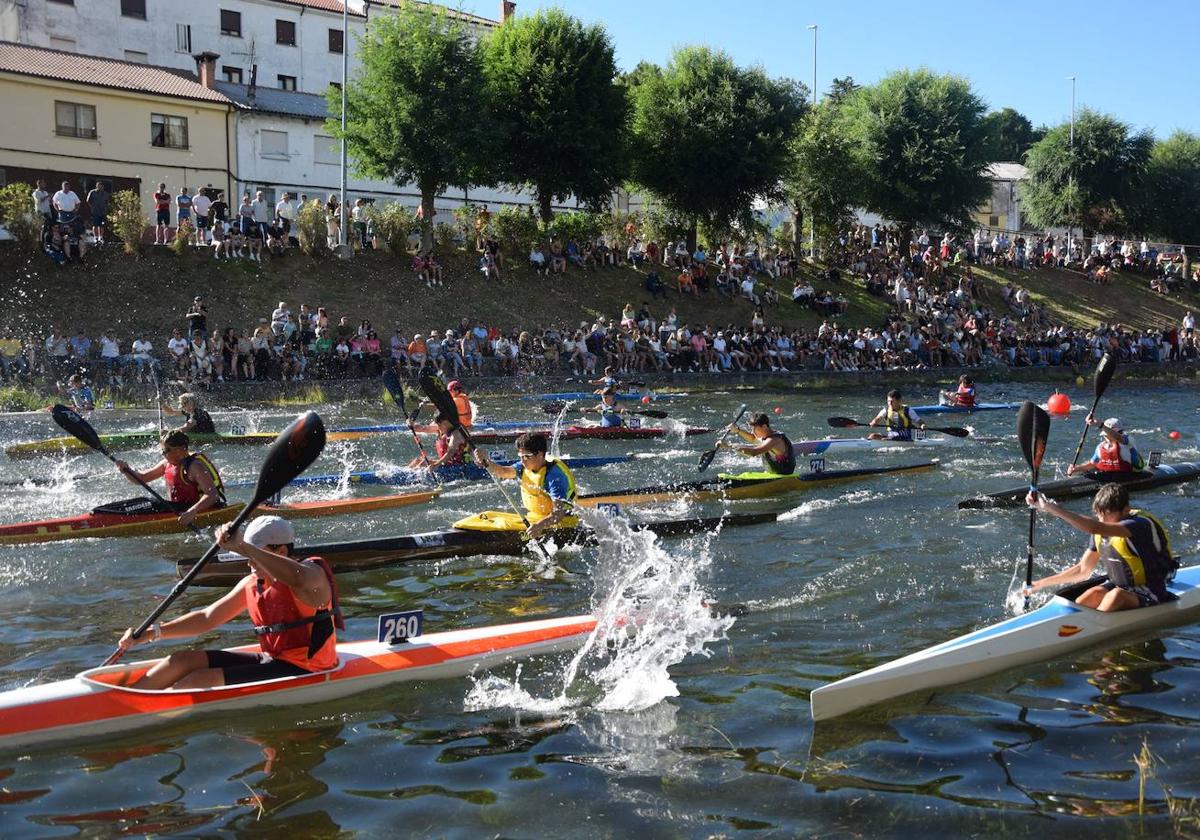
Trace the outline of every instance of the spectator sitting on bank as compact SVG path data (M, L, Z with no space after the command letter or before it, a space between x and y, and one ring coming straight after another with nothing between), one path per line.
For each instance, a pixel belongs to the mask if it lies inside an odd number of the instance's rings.
M644 285L647 292L653 297L661 297L665 299L667 295L667 291L665 286L656 270L652 269L645 274Z
M549 267L546 257L539 244L535 243L531 248L529 256L529 264L531 269L537 274L548 276L549 272Z

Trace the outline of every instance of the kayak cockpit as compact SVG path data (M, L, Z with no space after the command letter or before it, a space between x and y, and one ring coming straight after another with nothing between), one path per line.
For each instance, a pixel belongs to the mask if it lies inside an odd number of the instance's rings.
M315 681L324 681L345 667L347 660L355 657L341 654L337 665L331 669L295 676L287 676L268 680L208 688L192 689L170 689L152 690L135 688L134 684L161 660L150 660L93 668L78 674L77 678L94 689L124 691L144 695L172 695L189 694L209 696L225 692L245 693L276 688L288 683L305 684ZM256 645L235 649L239 652L253 653L259 650Z

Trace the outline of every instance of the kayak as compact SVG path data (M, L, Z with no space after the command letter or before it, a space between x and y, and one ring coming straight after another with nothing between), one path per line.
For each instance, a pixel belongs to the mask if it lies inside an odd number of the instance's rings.
M91 451L90 447L74 437L58 437L50 439L14 444L7 447L5 451L8 457L15 460L40 456L64 454L84 454ZM239 434L201 433L188 433L191 444L228 445L268 445L278 437L277 432L254 432ZM99 435L100 441L111 451L143 449L158 445L161 435L156 431ZM334 431L326 434L327 442L360 440L368 435L362 432Z
M36 543L80 538L129 537L184 532L189 530L178 522L178 514L169 512L129 513L93 512L72 517L40 521L33 521L0 526L0 544ZM369 497L308 501L259 507L253 515L276 515L291 519L331 516L389 509L428 502L438 495L438 490ZM204 512L193 523L200 528L221 524L233 520L243 507L241 502Z
M389 471L356 471L344 476L340 474L330 474L300 477L291 481L291 486L340 485L344 480L350 484L385 485L403 485L445 483L457 481L488 481L488 472L472 463L437 467L431 470L399 468ZM633 461L634 455L578 457L560 459L572 470L592 468ZM253 481L227 482L225 487L247 487L256 485ZM516 463L513 459L493 458L496 463L510 466Z
M993 403L981 402L972 407L949 405L916 406L911 409L919 414L968 414L989 411L997 411L1018 410L1022 404L1017 402L999 403Z
M579 648L597 626L593 616L574 616L417 635L394 642L363 640L337 644L339 664L330 671L216 688L180 690L136 690L129 685L159 659L89 669L70 679L0 692L0 749L17 750L44 743L101 736L170 723L201 713L323 702L401 682L459 677L532 655L560 653ZM232 650L257 653L257 645Z
M451 529L415 534L296 547L296 556L319 556L326 560L336 574L352 573L413 562L432 561L490 555L521 556L531 548L524 535L524 524L511 512L490 511L458 521ZM755 513L652 522L630 523L634 529L650 531L660 537L677 537L708 532L721 528L753 526L777 521L778 513ZM243 557L232 553L223 553L201 569L193 581L196 585L231 586L247 574L248 567ZM585 525L555 529L551 537L557 545L586 545L595 543L595 533ZM177 562L177 572L181 578L196 563L194 558ZM479 529L485 516L490 527Z
M521 400L529 402L545 402L591 400L596 402L599 398L598 391L580 392L567 392L547 393L521 396ZM653 391L643 392L619 392L616 396L617 400L628 401L638 401L647 396L653 401L669 400L689 396L685 393L681 392L662 393Z
M1078 606L1071 599L1080 595L1086 585L1080 583L1056 595L1040 608L815 689L810 696L812 719L825 720L918 691L923 692L984 677L1016 666L1060 657L1067 653L1120 635L1130 635L1191 620L1200 604L1200 565L1180 568L1168 589L1176 599L1154 606L1108 613Z
M348 427L333 430L334 434L350 433L355 434L377 434L402 432L406 433L410 431L409 427L405 424L385 424L383 425L371 425ZM508 421L486 422L476 420L473 427L469 427L468 431L475 429L505 430L514 429L521 429L544 425L545 420L531 421Z
M1114 482L1124 484L1131 493L1200 479L1200 462L1183 462L1172 465L1160 464L1143 471L1124 473L1089 472L1060 480L1039 483L1039 492L1053 499L1077 498L1093 495L1103 484ZM958 501L958 509L980 509L998 507L1024 507L1029 486L1024 485L975 498Z
M916 437L912 440L873 440L865 438L834 438L819 440L793 441L793 452L798 456L817 455L832 451L843 450L873 450L893 448L938 447L963 444L963 439L951 436L938 436L934 437Z
M667 437L676 434L687 436L710 434L716 430L699 427L687 427L678 432L671 429L656 427L624 426L609 427L597 426L570 426L561 430L558 435L559 440L589 439L612 440L645 439ZM514 441L524 434L531 432L539 432L549 436L553 435L553 430L544 426L539 428L494 431L470 429L471 439L478 444Z
M717 498L734 500L760 498L862 479L930 470L938 466L937 460L889 467L839 470L818 470L784 476L760 472L720 475L716 478L704 481L660 485L616 491L581 495L576 498L576 506L585 507L613 504L627 505L688 499L693 501Z

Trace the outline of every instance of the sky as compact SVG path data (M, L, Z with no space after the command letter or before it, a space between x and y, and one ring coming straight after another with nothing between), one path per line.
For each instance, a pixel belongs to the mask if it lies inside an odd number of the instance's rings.
M857 83L873 83L895 69L922 66L967 77L991 110L1010 106L1026 115L1035 126L1069 121L1071 110L1071 75L1076 77L1076 108L1088 107L1112 114L1137 129L1147 128L1161 139L1180 128L1200 135L1200 64L1192 40L1200 29L1200 0L1155 0L1138 3L1109 0L1011 0L1003 5L925 0L921 3L835 0L737 0L730 2L671 0L518 0L517 15L554 5L587 22L604 24L615 45L620 68L630 69L643 59L665 65L675 47L700 43L727 51L739 64L761 64L770 75L793 77L812 87L813 55L811 24L817 24L817 90L823 98L833 77L852 76ZM462 0L461 9L494 19L499 17L499 0Z

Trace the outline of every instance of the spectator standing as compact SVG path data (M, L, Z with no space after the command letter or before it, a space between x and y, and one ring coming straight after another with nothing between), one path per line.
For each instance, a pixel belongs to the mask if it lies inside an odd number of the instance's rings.
M290 244L292 239L292 232L295 224L297 213L297 206L290 192L285 192L275 208L276 223Z
M273 216L273 209L265 199L263 190L258 190L252 205L254 223L257 229L260 243L267 241L270 226ZM260 246L259 261L261 261L261 244Z
M203 332L207 332L207 309L203 301L202 296L198 295L193 298L191 306L184 317L187 325L187 335L193 335L198 330Z
M255 261L261 261L262 238L255 217L255 209L251 202L250 194L246 193L243 197L238 209L238 227L240 240L244 243L248 243L250 251L249 258ZM238 256L247 256L243 248L238 251Z
M111 195L107 190L103 181L97 181L95 187L87 193L86 201L89 211L94 244L99 246L104 244L104 240L109 200Z
M181 187L179 194L175 197L177 220L177 233L186 226L191 229L186 235L187 241L191 242L191 235L194 231L195 227L192 217L193 211L193 198L189 193L187 187Z
M153 195L155 206L156 225L155 230L155 245L167 245L171 238L170 227L170 209L172 198L166 187L165 182L160 182L157 189Z
M341 207L337 194L331 193L325 205L327 224L327 234L329 247L332 249L337 247L340 243L341 223Z
M195 217L195 245L202 247L208 246L208 232L212 226L212 218L211 214L213 201L202 189L196 193L192 200L192 207Z
M77 194L72 190L69 182L63 181L59 191L54 194L52 201L52 205L57 214L57 221L61 224L75 226L77 219L77 212L81 202Z
M47 190L47 185L45 179L38 179L36 188L30 193L34 203L35 211L43 218L43 230L53 224L54 218L51 200L51 195Z

